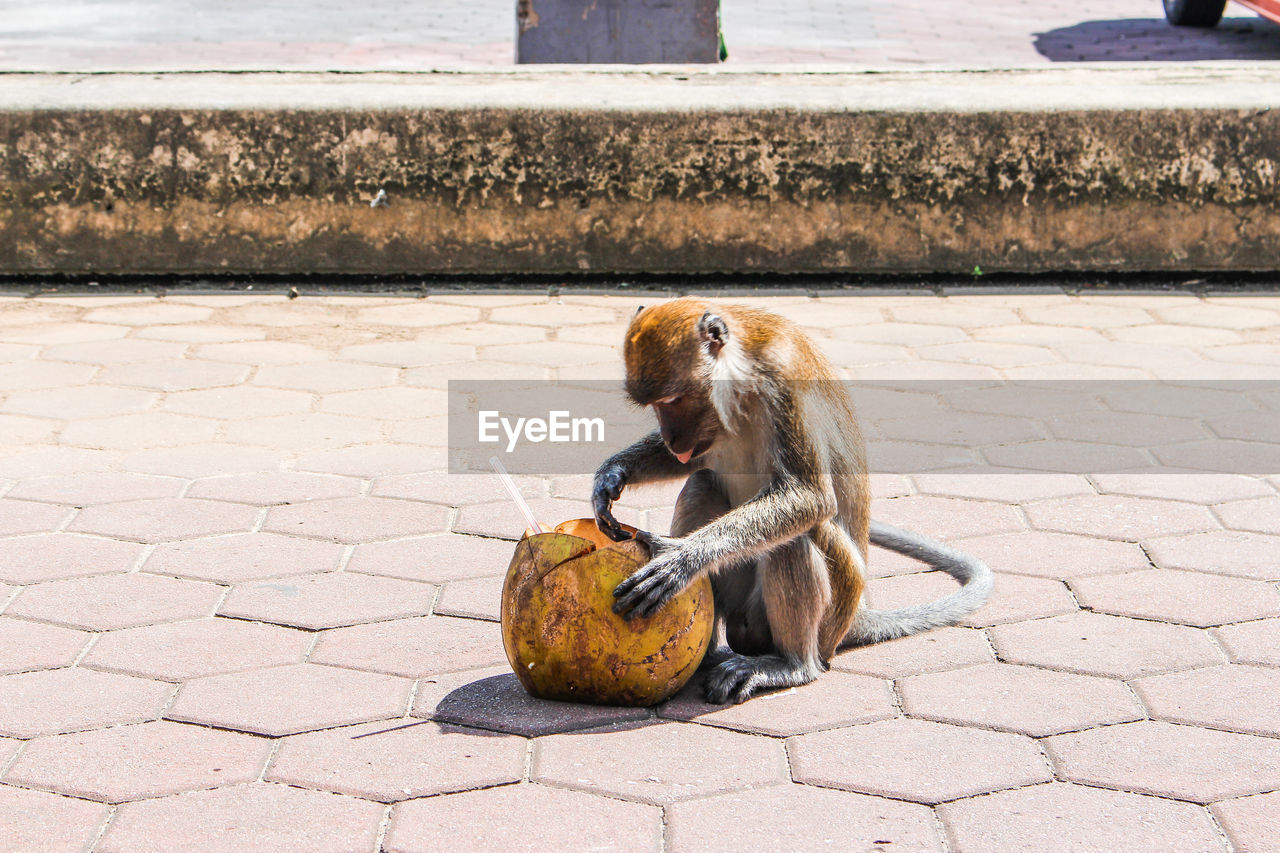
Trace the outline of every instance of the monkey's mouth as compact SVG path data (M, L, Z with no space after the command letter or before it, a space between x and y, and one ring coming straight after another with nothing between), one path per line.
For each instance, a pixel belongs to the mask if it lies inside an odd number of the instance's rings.
M683 464L687 464L693 459L699 457L709 450L714 442L710 440L705 440L695 445L691 448L682 452L678 452L668 444L668 450Z

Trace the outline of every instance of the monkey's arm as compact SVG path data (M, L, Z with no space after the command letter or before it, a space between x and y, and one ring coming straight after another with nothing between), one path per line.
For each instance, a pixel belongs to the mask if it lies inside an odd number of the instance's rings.
M619 499L625 486L636 485L686 476L697 466L681 463L667 448L656 429L638 442L608 458L596 472L592 496L593 510L598 527L616 541L627 540L628 536L611 513L612 503Z

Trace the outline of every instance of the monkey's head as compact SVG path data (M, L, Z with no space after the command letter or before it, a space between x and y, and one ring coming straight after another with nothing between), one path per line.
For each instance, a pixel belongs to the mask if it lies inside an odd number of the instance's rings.
M729 328L710 303L690 297L640 310L630 322L624 346L626 373L625 388L631 400L638 405L652 407L656 415L663 440L671 453L685 464L710 449L724 428L712 391L716 364L729 340Z

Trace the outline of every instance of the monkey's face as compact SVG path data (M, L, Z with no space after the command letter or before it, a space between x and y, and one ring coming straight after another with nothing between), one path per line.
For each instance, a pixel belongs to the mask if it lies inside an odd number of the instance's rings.
M702 455L714 445L721 427L717 414L705 390L700 389L668 396L654 401L651 405L657 417L661 436L668 449L681 462L687 464L691 459Z

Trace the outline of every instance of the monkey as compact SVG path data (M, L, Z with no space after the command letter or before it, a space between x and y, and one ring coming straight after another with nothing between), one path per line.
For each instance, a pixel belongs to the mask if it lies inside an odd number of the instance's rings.
M687 297L636 311L624 339L625 393L635 405L653 409L658 429L602 462L593 479L592 504L597 527L615 541L630 537L610 512L626 486L684 478L668 536L643 531L635 536L649 546L651 561L616 586L614 610L628 620L651 615L699 574L710 573L718 629L730 649L704 660L706 698L714 704L739 703L764 690L809 684L827 670L836 650L896 638L955 623L984 603L994 585L991 571L984 563L923 536L872 520L865 446L848 393L813 341L785 318L760 310ZM861 608L869 543L902 553L954 576L962 588L936 601L886 612Z

